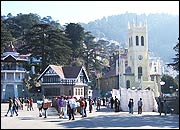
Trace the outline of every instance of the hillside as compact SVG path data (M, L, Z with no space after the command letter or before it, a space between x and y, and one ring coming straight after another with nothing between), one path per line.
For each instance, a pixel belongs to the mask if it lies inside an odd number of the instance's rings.
M126 14L116 15L110 16L87 23L89 24L80 23L87 31L91 31L94 36L100 38L106 38L110 40L114 40L119 42L123 44L127 44L127 34L128 20L131 24L133 20L133 18L138 26L140 20L143 24L147 19L148 29L148 34L149 50L153 52L157 56L161 57L165 62L172 62L172 58L175 56L175 52L173 49L174 45L175 46L179 36L179 16L175 15L161 14L152 14L146 15L144 14L138 15L134 13L124 13Z

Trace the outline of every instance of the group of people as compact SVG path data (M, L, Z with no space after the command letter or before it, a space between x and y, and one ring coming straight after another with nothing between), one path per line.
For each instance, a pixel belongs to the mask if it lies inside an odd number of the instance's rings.
M88 98L82 97L80 97L80 99L75 98L77 97L67 96L61 96L53 98L53 103L52 103L54 107L58 110L59 116L59 118L62 118L72 120L70 119L75 120L75 116L77 113L81 113L80 114L82 118L87 117L87 113L88 109L90 114L91 112L92 114L93 106L96 105L96 109L97 111L100 110L100 104L101 106L100 100L99 98L95 99L93 99L89 96ZM96 103L93 102L95 101Z
M129 101L128 105L129 111L129 113L133 114L133 112L134 102L132 98L130 98ZM142 114L142 110L143 102L142 104L142 99L141 97L137 103L138 107L138 114Z
M10 114L10 118L11 116L12 118L15 112L17 117L18 115L18 109L20 105L18 104L19 102L17 101L19 100L14 97L12 99L10 96L8 102L9 100L8 109L8 110L5 116L8 116L9 111L11 115Z
M110 99L109 103L107 103L108 107L107 105L108 108L110 102L111 108L112 109L114 109L115 106L115 112L119 112L120 110L120 101L115 95L115 100L112 96ZM133 112L134 102L132 98L130 98L128 103L129 113L133 114ZM138 107L138 114L142 114L142 108L143 104L142 99L141 97L137 103Z
M33 108L33 99L32 97L24 99L23 97L15 98L17 97L9 97L8 102L8 109L6 114L5 115L5 116L9 116L8 115L10 112L10 117L14 117L13 116L15 112L17 117L18 115L18 111L19 109L23 110L25 105L26 107L27 105L27 111L35 110Z

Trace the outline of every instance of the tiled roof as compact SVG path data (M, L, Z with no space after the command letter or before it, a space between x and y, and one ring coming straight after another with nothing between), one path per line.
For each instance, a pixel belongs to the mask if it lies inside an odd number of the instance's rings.
M60 77L65 78L77 78L82 68L82 66L72 67L66 67L68 66L64 67L55 65L49 65L45 70L38 78L39 80L44 74L45 73L46 73L49 67L53 69Z
M60 77L64 78L65 77L61 66L51 65L50 66Z
M62 67L64 74L65 78L77 78L79 73L80 73L80 69L81 71L82 66L79 66L75 67Z

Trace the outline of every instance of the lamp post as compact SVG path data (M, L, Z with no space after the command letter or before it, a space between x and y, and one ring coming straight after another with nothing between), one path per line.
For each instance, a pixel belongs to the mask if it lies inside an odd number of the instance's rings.
M3 94L2 101L5 101L5 88L3 88Z
M176 95L178 98L178 89L176 89Z
M24 89L22 89L22 95L24 99Z
M172 96L173 90L173 86L169 86L171 96Z
M40 89L38 89L38 99L39 97Z
M159 95L163 96L162 88L165 83L164 81L160 81L161 89L161 93L160 91L161 94Z
M118 54L119 58L118 56L119 60L119 69L118 67L119 73L119 85L120 97L121 99L121 94L120 81L120 42L119 45L119 56Z

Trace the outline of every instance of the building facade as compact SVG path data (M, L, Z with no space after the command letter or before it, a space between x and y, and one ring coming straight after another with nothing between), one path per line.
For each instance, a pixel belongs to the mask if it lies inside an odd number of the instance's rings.
M85 68L81 66L75 67L66 67L53 65L49 65L44 71L38 78L39 81L41 86L42 94L47 97L51 98L54 96L61 96L63 95L77 97L78 99L81 97L87 97L90 95L92 95L90 90L89 89L88 85L89 79L86 72Z
M113 65L114 62L115 68L111 69L111 72L109 72L101 78L99 80L100 87L102 91L110 91L106 88L111 88L118 89L123 88L140 90L149 89L153 91L156 97L160 96L160 91L161 85L160 87L161 66L161 62L158 57L152 57L149 55L148 48L148 30L147 25L145 22L143 26L141 23L137 26L134 22L131 26L128 22L128 48L120 48L114 53L113 57L113 61L109 62ZM106 85L102 82L106 79ZM114 83L112 85L111 83L114 79ZM111 76L107 74L112 73ZM110 81L108 82L108 80L112 80ZM107 86L112 86L110 87Z
M1 57L1 101L7 100L10 97L23 97L23 96L25 89L24 83L23 80L27 72L24 67L23 69L23 64L26 62L28 62L28 56L24 55L20 55L15 49L15 47L11 44L10 44L7 49L3 54Z

